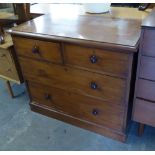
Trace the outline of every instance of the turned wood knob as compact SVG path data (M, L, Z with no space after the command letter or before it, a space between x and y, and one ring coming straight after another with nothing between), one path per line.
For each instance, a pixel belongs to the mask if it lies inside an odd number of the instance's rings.
M92 112L92 114L96 116L97 114L98 116L99 111L97 109L93 109Z
M93 56L90 56L90 59L91 63L96 63L98 59L97 58L95 55L91 55Z
M39 54L39 47L37 45L33 45L35 46L32 48L32 53L37 54Z
M95 82L91 82L90 85L91 88L93 89L97 89L98 87L98 86Z
M47 100L51 100L51 95L46 93L44 96L45 99Z

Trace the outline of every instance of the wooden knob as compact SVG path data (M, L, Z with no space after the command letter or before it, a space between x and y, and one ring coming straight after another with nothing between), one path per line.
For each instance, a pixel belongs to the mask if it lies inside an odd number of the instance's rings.
M97 114L98 116L99 111L97 109L93 109L92 112L92 114L96 116Z
M51 95L46 93L44 96L45 99L47 100L51 100Z
M91 82L90 85L91 88L93 89L97 89L98 87L98 86L95 82Z
M97 58L95 55L91 55L93 56L90 56L90 59L91 63L96 63L98 59Z
M39 47L36 45L35 44L32 50L32 53L37 54L39 54Z

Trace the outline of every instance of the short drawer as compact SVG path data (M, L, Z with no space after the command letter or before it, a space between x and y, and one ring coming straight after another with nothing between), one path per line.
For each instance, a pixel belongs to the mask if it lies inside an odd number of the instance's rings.
M63 90L42 85L35 83L29 81L28 84L29 89L32 100L32 101L37 103L42 106L49 108L51 108L57 111L65 114L71 116L75 117L84 121L86 121L111 128L117 129L118 130L122 130L123 122L123 111L122 111L116 107L118 106L112 106L109 104L105 102L91 98L83 96L68 92Z
M138 80L137 97L138 97L152 101L155 101L155 82L150 81L141 79Z
M60 44L58 43L47 41L43 41L34 39L30 39L17 37L13 37L13 40L17 54L20 56L26 56L26 57L38 59L48 61L55 63L62 63L61 53Z
M142 56L141 59L140 66L140 70L139 77L142 78L151 80L155 80L155 58L144 56Z
M47 63L39 62L41 61L28 60L24 58L19 58L23 73L26 79L34 81L54 87L60 88L65 90L69 90L76 93L87 96L91 96L95 98L101 99L112 103L115 104L123 105L125 96L126 86L126 81L123 79L107 76L100 74L90 72L82 70L55 64Z
M125 77L128 75L128 70L129 56L126 54L121 53L117 52L112 52L107 50L97 49L90 48L73 45L67 44L65 44L64 51L65 62L70 65L79 66L79 67L86 68L92 70L96 72L107 73L116 75L120 76Z
M148 29L144 31L144 34L143 38L145 39L143 39L142 54L147 56L151 56L155 57L155 31L153 30Z
M155 103L146 101L140 99L136 99L134 107L133 118L135 121L146 124L150 125L155 127Z

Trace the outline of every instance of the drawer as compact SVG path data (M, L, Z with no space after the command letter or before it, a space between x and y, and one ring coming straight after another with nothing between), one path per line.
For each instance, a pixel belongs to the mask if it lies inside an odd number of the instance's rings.
M95 71L95 72L108 73L115 75L121 76L122 77L126 77L128 74L128 68L129 58L128 54L125 54L117 52L113 52L106 50L97 49L89 48L73 45L71 45L65 44L64 51L65 62L70 65L78 66L80 67L89 69Z
M154 56L155 58L155 31L154 30L150 30L148 29L146 30L145 30L143 38L144 38L143 41L142 54L145 55L150 56Z
M19 58L23 73L26 79L34 81L54 87L60 88L62 89L69 90L76 93L87 96L90 96L117 104L121 105L124 103L124 99L126 88L126 81L122 79L112 77L99 74L86 71L63 66L49 63L45 63L37 61L32 60L28 60L24 58Z
M155 103L142 100L138 99L136 99L134 107L133 119L138 122L153 126L155 127Z
M12 49L6 49L8 50L4 49L0 49L0 77L1 77L11 80L15 81L19 81L19 78L16 68L14 61L10 53Z
M37 59L48 61L55 63L62 63L61 53L60 48L60 44L58 43L46 41L44 41L33 39L29 39L17 37L13 37L13 40L17 54L20 56L24 56Z
M141 58L140 66L140 70L139 77L142 78L151 80L155 80L155 58L143 56Z
M138 80L137 97L138 97L152 101L155 101L155 82L150 81L141 79Z
M91 98L79 95L72 93L59 89L41 85L36 83L31 82L29 81L28 85L31 97L33 102L38 102L36 103L40 105L48 108L52 108L52 109L70 116L72 116L87 122L94 123L103 126L116 129L118 130L122 130L123 122L123 111L121 110L116 106L112 106L109 104L105 102Z

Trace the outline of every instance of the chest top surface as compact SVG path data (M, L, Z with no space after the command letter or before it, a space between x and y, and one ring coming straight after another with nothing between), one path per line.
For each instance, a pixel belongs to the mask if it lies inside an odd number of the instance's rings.
M89 16L85 15L82 15L66 17L57 15L58 16L52 16L52 14L47 14L49 15L44 15L13 28L13 29L9 31L13 34L16 34L28 36L34 35L33 36L37 35L42 36L48 36L48 38L55 38L58 40L68 40L66 39L81 41L97 42L109 44L115 46L123 46L135 49L136 50L140 35L140 30L141 22L140 20L128 19L121 19L117 18L105 17L93 15Z

